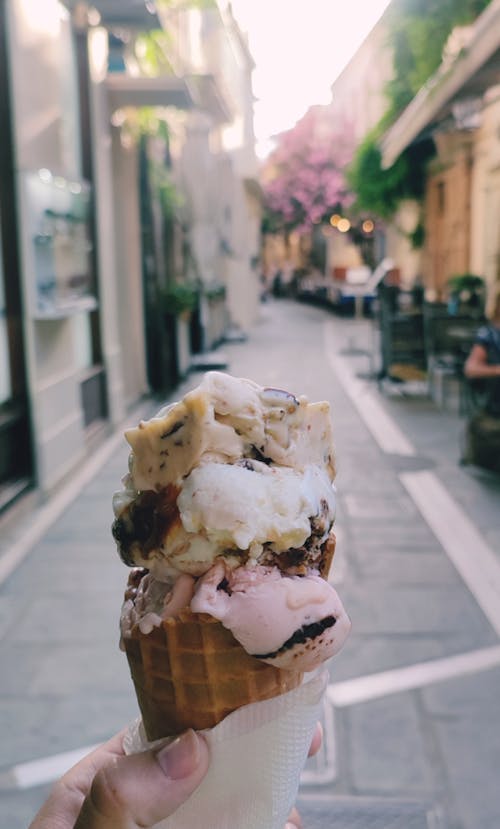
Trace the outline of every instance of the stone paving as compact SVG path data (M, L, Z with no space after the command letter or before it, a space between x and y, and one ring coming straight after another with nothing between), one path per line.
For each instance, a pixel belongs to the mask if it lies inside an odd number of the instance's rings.
M329 712L335 729L328 729L327 740L336 758L328 784L312 773L300 792L310 827L338 825L332 816L343 816L342 827L431 827L423 815L435 807L445 829L496 829L500 826L498 710L500 670L499 636L421 514L399 476L406 471L432 470L500 559L500 479L459 464L462 422L454 411L439 411L426 395L398 390L380 391L372 380L363 381L416 448L412 457L382 451L326 358L325 325L329 328L334 349L354 376L364 376L371 365L366 352L373 340L370 321L338 319L321 309L282 300L263 304L259 321L246 343L224 345L231 373L308 395L310 399L331 400L338 459L338 542L333 577L353 622L352 637L330 667L332 689L375 675L383 675L381 692L368 679L361 702L343 702ZM0 647L2 670L0 685L0 826L23 829L47 794L47 784L19 789L12 774L13 767L99 742L136 717L137 710L125 659L118 649L117 620L126 571L116 555L110 533L111 495L126 467L127 448L122 441L109 459L50 527L0 588ZM426 678L426 664L484 650L493 655L493 666L478 672L453 671L442 682ZM424 680L406 682L405 669L423 663ZM403 685L392 687L384 672L402 669ZM194 372L175 396L198 382L200 375ZM374 823L360 823L369 803ZM5 552L11 533L0 540L0 553ZM417 813L407 803L422 804ZM321 802L324 797L332 798L331 807Z

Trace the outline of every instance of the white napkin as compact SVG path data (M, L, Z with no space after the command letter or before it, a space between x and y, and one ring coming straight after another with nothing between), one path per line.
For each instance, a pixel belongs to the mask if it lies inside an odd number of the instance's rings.
M320 707L328 676L323 670L292 691L275 698L245 706L229 715L213 729L202 732L209 746L211 757L209 771L197 790L171 817L156 825L155 829L259 829L282 829L296 798L301 774L320 712ZM127 754L145 750L155 743L147 743L140 719L130 726L124 740L124 749Z

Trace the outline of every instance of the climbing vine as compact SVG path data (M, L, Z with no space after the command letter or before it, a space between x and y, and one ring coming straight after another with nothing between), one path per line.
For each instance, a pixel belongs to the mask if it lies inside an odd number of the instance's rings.
M472 23L492 0L400 0L391 7L388 17L389 29L389 39L393 54L394 77L387 86L388 108L383 120L386 126L392 122L407 105L440 65L443 54L443 49L453 28Z
M358 147L347 174L348 182L356 196L355 208L368 211L383 219L388 219L394 215L403 198L422 199L425 176L425 165L434 151L431 139L406 149L390 168L384 169L381 162L380 139L441 64L444 49L453 28L473 22L492 0L400 0L390 7L388 15L388 40L393 57L393 77L386 87L387 109L379 123ZM423 243L423 234L419 231L411 241L417 246Z

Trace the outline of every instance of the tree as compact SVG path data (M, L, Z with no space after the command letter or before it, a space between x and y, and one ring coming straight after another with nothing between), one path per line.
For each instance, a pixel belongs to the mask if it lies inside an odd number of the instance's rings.
M263 172L263 186L266 206L265 229L306 232L315 225L329 218L332 213L346 205L352 200L345 181L344 170L351 159L353 147L352 133L347 124L342 127L331 123L328 107L315 106L309 109L303 118L290 130L280 135L277 147L270 157Z

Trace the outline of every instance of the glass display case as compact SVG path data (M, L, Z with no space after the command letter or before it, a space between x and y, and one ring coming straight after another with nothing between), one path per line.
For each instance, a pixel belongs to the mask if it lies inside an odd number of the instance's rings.
M82 180L69 180L61 176L54 175L48 170L42 169L24 174L24 194L28 224L29 237L32 248L34 271L34 316L38 319L57 319L76 313L90 311L97 307L94 279L92 269L92 248L90 223L91 193L89 184Z

